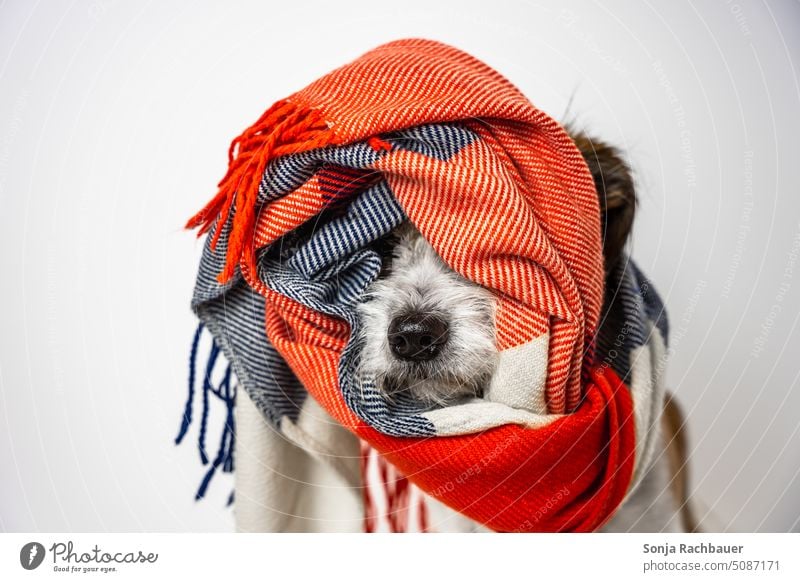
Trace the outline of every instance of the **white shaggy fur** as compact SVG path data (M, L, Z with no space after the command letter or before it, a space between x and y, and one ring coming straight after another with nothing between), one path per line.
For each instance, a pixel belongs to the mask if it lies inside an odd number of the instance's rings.
M377 386L389 400L404 392L424 404L442 406L464 397L479 396L489 380L496 365L497 353L495 342L494 297L488 290L464 278L449 267L413 226L405 224L396 231L398 242L394 249L389 273L372 284L358 310L362 320L361 330L363 346L360 374L376 377ZM400 359L391 352L387 335L390 324L395 317L408 315L413 313L441 318L449 325L448 339L434 359L418 362Z

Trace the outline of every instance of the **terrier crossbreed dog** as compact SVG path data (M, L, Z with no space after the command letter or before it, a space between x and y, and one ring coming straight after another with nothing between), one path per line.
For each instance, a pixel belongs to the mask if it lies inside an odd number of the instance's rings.
M366 301L360 304L364 338L363 365L376 379L377 386L388 400L403 392L426 405L443 406L465 396L480 396L483 385L491 378L497 356L495 341L493 296L488 290L466 279L451 269L437 254L431 246L409 222L395 231L387 242L392 251L391 256L385 257L383 274L369 289Z
M443 406L481 395L495 368L498 354L495 342L494 299L488 290L466 279L451 269L412 225L406 222L382 242L380 250L384 256L384 269L359 306L363 333L362 371L376 378L377 386L387 400L393 400L402 394L430 407ZM695 531L697 527L687 499L686 447L682 416L674 401L667 397L662 418L663 447L659 459L633 498L626 503L606 531ZM602 218L603 252L607 274L620 258L631 231L637 203L631 171L618 150L584 134L572 132L572 137L587 163L596 185ZM606 297L604 313L613 312L615 297ZM601 317L604 325L613 325L613 318Z
M405 223L391 234L381 247L384 254L384 269L359 306L364 344L362 355L362 370L374 377L385 398L392 400L402 392L428 406L443 406L465 398L479 396L493 373L497 358L495 342L494 301L491 292L454 272L410 223ZM603 247L607 273L619 258L631 230L636 203L632 177L628 167L614 148L580 134L573 136L592 173L598 193L602 215Z

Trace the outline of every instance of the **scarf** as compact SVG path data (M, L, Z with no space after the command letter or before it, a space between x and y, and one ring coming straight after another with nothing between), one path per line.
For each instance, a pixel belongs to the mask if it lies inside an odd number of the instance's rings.
M599 336L605 282L597 192L583 158L565 131L501 75L470 55L438 42L413 39L384 44L275 104L230 144L228 170L215 197L186 225L207 235L191 306L214 339L204 383L204 420L207 416L209 390L233 407L229 369L218 387L205 385L221 350L246 394L277 430L298 442L299 419L309 397L423 492L476 522L496 531L594 531L605 523L643 475L661 402L660 378L667 324L657 294L630 260L622 260L609 278L619 306L611 331ZM357 305L381 269L381 258L371 245L409 219L448 265L463 276L491 290L496 299L497 370L483 398L428 411L412 401L388 402L377 390L374 380L359 373L360 344ZM201 492L217 467L232 469L233 432L229 424ZM191 393L179 441L191 421ZM206 463L204 424L201 428L201 455Z

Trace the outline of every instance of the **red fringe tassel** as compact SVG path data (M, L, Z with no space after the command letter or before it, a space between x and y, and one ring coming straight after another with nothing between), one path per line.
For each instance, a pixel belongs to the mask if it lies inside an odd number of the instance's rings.
M233 212L233 220L230 231L224 269L218 276L219 282L224 283L232 277L240 261L246 263L248 267L255 268L255 250L253 241L256 219L256 209L259 186L268 164L278 156L319 148L334 143L334 134L319 112L309 108L299 106L287 100L280 100L268 109L254 124L233 140L229 149L229 168L219 185L219 191L204 207L187 222L186 228L191 229L199 227L198 237L209 231L213 225L217 225L211 244L215 250L224 224Z

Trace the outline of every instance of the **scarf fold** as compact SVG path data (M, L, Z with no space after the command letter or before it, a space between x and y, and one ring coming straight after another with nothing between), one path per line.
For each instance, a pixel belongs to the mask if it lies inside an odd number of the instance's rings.
M608 338L597 337L604 290L598 200L590 173L567 133L498 73L460 50L428 40L401 40L377 48L274 105L231 144L228 171L217 194L187 225L208 233L192 306L232 365L243 388L266 417L283 432L297 423L309 394L337 421L378 451L423 491L483 525L499 531L592 531L607 521L641 473L660 388L658 356L667 336L659 300L649 285L642 301L642 275L627 261L619 269L617 290L634 298L619 319L629 325L613 358L608 356ZM361 348L356 306L381 269L381 259L372 244L409 219L453 269L496 295L499 368L485 398L428 412L411 401L389 403L381 397L372 379L358 373ZM648 368L637 365L645 352Z

